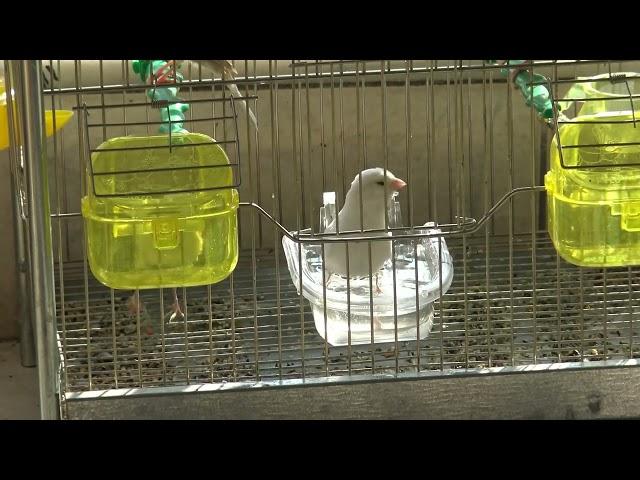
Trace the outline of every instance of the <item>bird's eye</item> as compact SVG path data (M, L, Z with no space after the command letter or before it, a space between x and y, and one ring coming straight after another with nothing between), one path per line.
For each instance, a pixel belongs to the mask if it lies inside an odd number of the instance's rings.
M384 181L379 181L375 183L379 184L377 185L384 186Z

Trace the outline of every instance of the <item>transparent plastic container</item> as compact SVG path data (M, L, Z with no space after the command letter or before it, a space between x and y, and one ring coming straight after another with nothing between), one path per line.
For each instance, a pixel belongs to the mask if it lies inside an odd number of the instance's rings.
M171 134L173 148L169 150L169 135L113 138L103 143L91 157L93 176L87 171L87 195L82 200L82 211L86 226L89 265L93 274L99 281L112 288L127 289L191 286L215 283L227 277L236 266L238 255L237 226L238 193L233 187L233 167L202 168L215 165L228 165L229 161L223 149L208 136L196 133Z
M610 83L608 74L605 79L598 79L591 83L578 84L570 92L569 99L596 98L595 102L586 100L573 120L583 122L562 125L559 130L563 159L566 166L578 166L611 165L611 167L568 169L562 167L555 135L550 152L551 169L544 178L548 201L548 229L555 247L562 258L573 264L590 267L608 267L640 264L640 145L631 145L640 142L640 122L634 128L629 89L633 95L640 92L639 80L627 79L628 91L625 82ZM634 110L640 106L634 98ZM640 121L640 108L635 114ZM610 145L623 142L630 145ZM629 163L633 166L616 166Z
M453 263L444 239L440 237L428 237L395 241L395 286L392 260L388 260L379 273L379 285L382 293L375 293L375 280L368 277L350 278L348 284L346 277L334 276L326 287L326 303L323 282L322 249L320 244L301 244L302 272L299 271L299 245L285 236L282 241L292 281L298 291L309 301L313 311L315 327L321 337L333 346L371 344L373 326L373 343L395 342L395 330L397 321L398 341L408 341L427 338L433 325L434 309L433 303L450 288L453 276ZM327 227L335 214L335 205L326 203L321 210L321 225ZM389 217L390 221L398 221L400 217L399 203L393 202ZM437 232L427 224L424 229L413 232ZM417 251L417 285L415 262L414 251ZM325 193L325 202L336 197ZM400 230L393 232L397 235L410 232ZM300 292L300 276L302 276L302 292ZM308 229L300 233L310 233ZM373 293L370 288L370 281L373 287Z

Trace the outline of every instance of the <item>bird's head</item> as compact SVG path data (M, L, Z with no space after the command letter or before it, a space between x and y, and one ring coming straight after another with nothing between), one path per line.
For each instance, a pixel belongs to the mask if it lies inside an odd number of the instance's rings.
M391 171L387 170L386 175L383 168L378 167L364 170L355 177L347 194L347 201L351 200L359 203L360 191L362 192L362 200L364 204L368 204L377 203L384 199L384 205L388 204L394 193L400 190L406 186L405 182L394 175Z

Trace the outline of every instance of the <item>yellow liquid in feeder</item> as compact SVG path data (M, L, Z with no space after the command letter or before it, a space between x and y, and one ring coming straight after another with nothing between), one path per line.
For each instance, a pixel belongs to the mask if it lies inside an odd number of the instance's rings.
M103 143L91 157L94 174L95 196L90 176L87 172L87 194L82 201L82 211L86 224L89 266L95 277L109 287L123 289L193 286L219 282L228 276L236 266L238 257L237 222L238 192L229 186L233 183L232 167L202 168L186 168L230 164L224 150L206 135L196 133L171 134L173 149L169 150L169 136L133 137L114 138ZM204 190L215 187L228 187L215 190ZM137 170L133 173L114 172ZM183 146L204 143L209 145ZM155 172L151 169L167 169Z
M548 228L555 247L562 258L576 265L592 267L609 267L635 265L640 264L640 145L610 145L614 143L640 143L640 122L634 127L633 123L589 123L631 121L633 115L619 112L604 113L593 115L582 115L575 119L588 123L564 125L560 128L563 160L566 166L612 165L606 168L576 169L562 169L556 138L552 142L550 154L551 170L545 175L548 203ZM616 167L620 164L633 164L638 166ZM571 145L582 145L577 148L565 148ZM604 146L587 146L604 143Z

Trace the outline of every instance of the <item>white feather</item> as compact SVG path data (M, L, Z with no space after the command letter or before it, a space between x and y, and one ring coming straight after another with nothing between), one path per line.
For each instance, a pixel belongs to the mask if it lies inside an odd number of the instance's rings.
M205 67L220 75L223 80L234 80L234 74L237 74L232 64L229 60L191 60L191 62L198 64L200 68ZM257 120L252 110L248 108L245 100L239 100L238 102L249 116L257 132L258 131ZM227 83L226 85L232 96L237 99L243 97L235 83Z
M246 106L246 100L239 100L239 102L242 106L243 110L248 114L256 130L258 130L257 124L257 120L252 110ZM231 93L234 98L239 98L243 96L235 84L229 84L228 82L227 87Z

